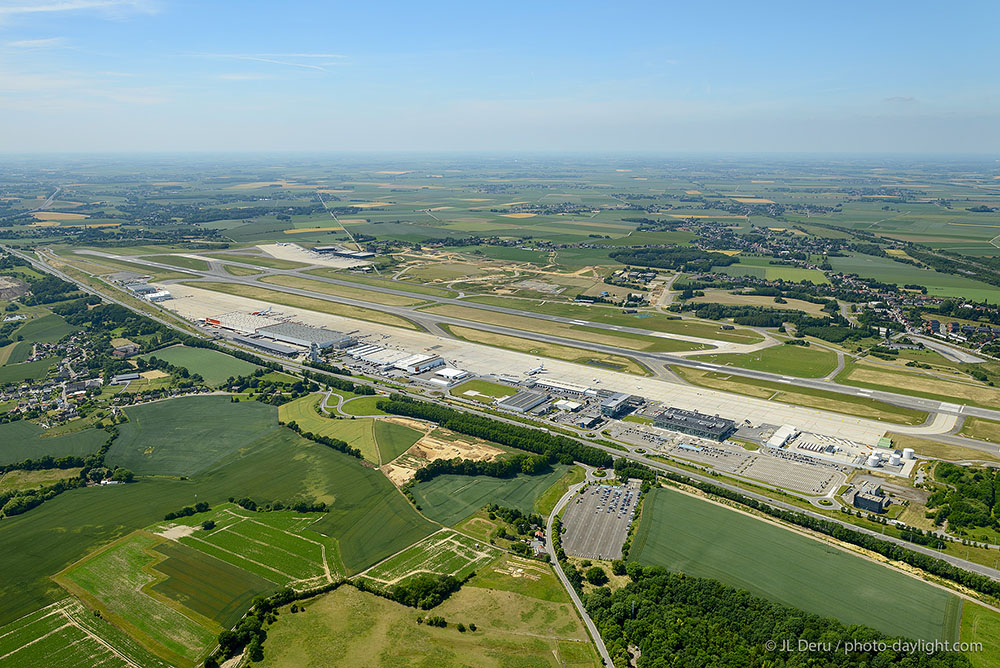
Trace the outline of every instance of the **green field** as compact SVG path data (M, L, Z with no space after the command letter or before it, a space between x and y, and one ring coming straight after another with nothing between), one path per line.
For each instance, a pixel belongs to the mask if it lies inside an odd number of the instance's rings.
M210 268L206 261L195 258L178 255L156 255L145 257L142 259L163 264L184 268L202 271L206 271Z
M30 320L16 330L12 338L23 337L24 341L31 343L39 342L50 343L55 343L70 333L79 329L67 323L61 316L51 313L38 318Z
M963 606L961 628L961 642L979 642L983 644L983 652L970 652L966 654L974 668L994 668L1000 664L1000 614L980 605L966 601Z
M57 357L48 357L39 360L17 364L7 364L0 367L0 386L10 383L16 383L41 379L47 374L50 369L54 367L57 361Z
M785 345L776 345L756 352L743 354L722 354L689 356L691 360L721 365L807 378L821 378L831 373L837 369L837 353L814 346L809 347Z
M830 262L836 272L855 273L861 276L899 285L912 284L922 285L928 287L928 294L934 296L963 298L976 301L986 301L993 304L1000 303L1000 290L996 287L972 279L896 262L890 259L860 254L853 254L843 257L831 257Z
M559 603L541 600L517 593L466 586L430 612L444 617L450 624L446 629L413 623L420 612L346 585L305 604L303 612L292 614L283 609L277 622L269 628L262 668L396 668L401 666L447 668L595 668L602 665L565 593ZM477 631L460 633L455 627L458 622L476 624ZM505 578L524 588L524 579Z
M797 282L808 280L815 284L826 284L830 282L821 271L814 269L806 269L792 266L774 265L769 264L770 258L760 257L741 256L738 264L711 268L714 272L727 274L733 276L752 276L772 281L783 280L789 282Z
M340 410L347 415L361 416L382 415L386 414L376 407L377 401L384 397L370 396L363 396L346 401L342 406Z
M151 353L142 357L147 360L152 356L176 366L187 368L192 373L200 374L210 386L218 386L231 377L246 376L251 374L260 367L254 364L215 350L175 345Z
M100 666L104 668L132 668L136 665L151 668L168 668L168 664L154 656L108 621L94 615L76 599L67 598L23 617L0 628L0 668L21 668L27 666L43 666L47 668L77 668L83 666Z
M106 617L145 645L151 644L157 654L170 661L188 665L195 662L210 650L221 627L206 626L206 620L195 621L190 612L180 610L146 591L157 579L151 572L158 558L151 551L162 540L150 534L135 533L78 563L57 576L57 580L72 593L80 597L91 607L97 606Z
M180 397L125 409L130 421L119 427L120 433L107 454L107 464L125 467L138 474L163 475L192 475L205 470L224 458L237 452L277 427L277 410L272 406L256 402L231 403L229 396Z
M574 465L554 484L537 498L534 505L534 510L545 518L551 513L558 501L566 492L570 486L582 482L585 478L586 473L584 468Z
M87 429L59 436L44 436L48 432L37 425L23 420L15 422L0 424L0 464L7 464L28 459L36 459L48 455L56 458L66 456L84 456L96 453L109 436L106 431L95 429Z
M278 411L279 419L286 424L294 421L305 432L310 432L317 435L343 440L353 447L359 449L366 460L376 464L380 464L379 453L376 443L372 419L342 420L326 417L317 412L318 404L322 395L312 394L282 405ZM331 396L330 406L335 404L336 396Z
M483 566L494 561L501 555L501 551L482 542L451 530L442 530L382 562L365 572L364 576L382 586L391 586L404 580L412 574L427 572L444 575L451 575L463 580Z
M483 476L441 475L427 482L416 484L412 489L413 495L425 515L433 520L449 526L453 526L486 505L493 503L518 509L525 513L533 512L535 502L548 488L557 483L569 468L559 464L549 473L533 476L521 475L511 478L495 478Z
M482 403L491 403L495 400L511 396L517 393L518 389L488 381L475 379L464 382L448 391L450 395Z
M407 450L423 436L423 432L404 425L383 420L374 420L374 436L377 443L382 463L390 462Z
M956 640L962 604L956 595L832 546L716 504L667 489L655 489L647 496L629 558L645 564L654 564L695 576L712 578L790 606L821 615L835 617L846 624L865 624L892 636L900 635L927 640Z
M5 577L0 580L0 623L7 623L63 596L49 577L105 543L161 521L165 513L202 500L216 505L231 497L250 496L259 502L278 500L289 502L298 499L323 501L333 508L311 527L336 540L345 565L356 573L430 534L436 527L419 516L380 472L361 466L356 459L304 439L285 429L275 429L210 469L188 479L145 478L131 484L70 490L26 513L0 521L0 543L5 549Z
M176 520L174 524L196 527L204 520L211 519L217 524L212 531L196 530L180 538L181 543L279 585L314 586L330 582L329 573L339 574L343 572L335 539L322 536L309 529L323 514L303 514L287 511L260 513L245 510L233 504L223 504L210 512Z

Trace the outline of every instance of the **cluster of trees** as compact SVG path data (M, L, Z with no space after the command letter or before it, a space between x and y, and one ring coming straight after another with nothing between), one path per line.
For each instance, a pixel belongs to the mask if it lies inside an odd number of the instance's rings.
M614 460L613 468L618 478L623 482L627 481L630 478L644 480L643 492L647 491L648 487L648 483L655 483L657 479L657 473L652 469L645 465L635 461L622 457Z
M512 477L520 473L532 475L551 472L549 457L544 455L514 454L510 456L490 461L479 461L457 458L449 460L439 459L430 462L416 471L413 478L418 482L426 482L440 475L449 474L503 478Z
M832 313L829 318L811 316L801 310L789 310L752 306L730 305L713 303L671 305L671 310L679 312L694 311L698 317L713 320L733 319L736 324L752 327L779 327L786 323L795 324L797 334L813 336L831 342L841 342L848 339L856 340L872 335L872 330L867 327L855 327L838 313Z
M1000 598L1000 581L962 569L936 557L912 551L901 545L856 531L837 523L808 516L801 513L779 509L727 489L695 480L683 475L665 471L661 475L668 479L697 488L706 493L728 499L776 518L832 537L877 553L892 560L899 561L937 576L954 582L985 595Z
M328 508L327 504L318 501L310 502L303 500L299 500L288 502L276 501L258 504L254 499L247 497L236 499L230 496L229 501L236 504L245 509L256 512L268 512L286 510L290 510L302 513L322 513L327 512Z
M615 260L627 265L672 269L683 271L709 271L714 266L727 266L738 262L738 258L723 253L711 252L689 247L655 247L651 248L628 248L611 252L609 256Z
M845 644L883 641L891 646L893 639L874 629L862 626L846 626L836 619L823 617L775 603L710 579L690 577L682 573L671 573L660 567L642 567L632 561L627 568L632 582L614 592L602 587L586 597L585 604L598 629L617 668L630 666L629 645L636 646L641 654L641 665L798 666L897 666L946 668L970 665L966 655L941 651L909 654L888 649L877 654L846 651ZM798 651L799 639L815 643L813 651ZM792 652L782 651L782 641L791 643Z
M390 398L377 401L377 407L387 413L429 420L454 431L534 453L547 455L550 460L568 464L576 460L595 467L609 467L613 464L611 455L567 437L519 425L515 425L484 417L465 413L443 406L415 400L395 393Z
M462 582L453 576L423 573L406 579L388 589L388 596L398 602L408 606L423 609L430 609L436 607L461 587Z
M371 387L366 385L355 384L341 378L338 378L328 373L322 373L303 371L303 376L336 390L362 395L372 395L376 394L375 390ZM307 365L320 368L335 374L350 376L350 371L328 364L308 362Z
M22 296L19 300L26 305L34 305L47 304L64 301L81 297L82 293L77 289L76 285L49 274L45 274L40 278L27 277L30 293Z
M544 518L540 515L536 513L525 513L515 508L506 507L495 504L491 504L486 507L489 519L493 520L498 518L509 525L520 535L527 535L531 530L532 526L544 526Z
M311 432L304 432L301 428L294 420L288 423L279 423L295 432L304 438L321 444L348 455L362 459L362 454L360 449L351 447L348 443L342 440L315 434Z
M963 466L947 462L939 462L934 468L934 479L947 485L938 488L928 499L926 504L928 508L936 508L935 523L940 526L947 520L949 529L957 529L975 527L1000 527L996 517L998 498L1000 491L1000 477L997 470L982 466Z
M176 511L168 512L164 517L164 521L169 521L183 517L190 517L197 513L207 512L211 509L209 504L206 502L199 502L192 506L186 506Z

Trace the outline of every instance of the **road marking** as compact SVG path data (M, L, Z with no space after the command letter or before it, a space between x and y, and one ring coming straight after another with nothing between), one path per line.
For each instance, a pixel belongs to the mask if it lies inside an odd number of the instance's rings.
M951 403L940 402L939 406L939 410L946 411L950 411L961 412L964 406L960 405Z
M587 321L576 320L572 320L570 321L574 324L583 325L588 324Z

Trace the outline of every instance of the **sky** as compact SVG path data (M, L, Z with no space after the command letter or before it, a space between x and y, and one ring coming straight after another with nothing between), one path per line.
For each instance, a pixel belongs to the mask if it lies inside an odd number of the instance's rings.
M968 153L1000 153L999 2L988 0L958 2L878 0L823 2L624 2L364 2L273 0L0 0L0 152L297 151L483 151L707 153L727 152Z

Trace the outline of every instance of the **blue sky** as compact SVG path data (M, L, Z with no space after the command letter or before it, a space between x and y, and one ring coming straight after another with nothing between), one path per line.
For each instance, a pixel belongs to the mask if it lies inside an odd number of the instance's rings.
M996 39L1000 2L977 2L669 2L391 2L176 0L0 0L0 151L104 151L447 150L721 152L997 152L1000 148L1000 40Z

